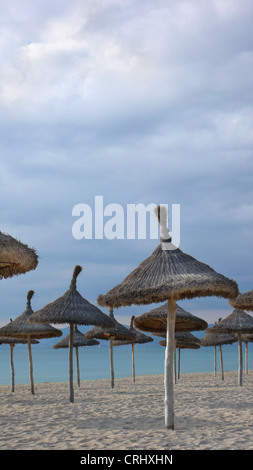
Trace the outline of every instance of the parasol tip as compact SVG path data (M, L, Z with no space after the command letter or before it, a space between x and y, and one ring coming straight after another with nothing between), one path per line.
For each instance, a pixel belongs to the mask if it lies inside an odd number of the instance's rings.
M31 305L31 298L33 297L34 293L34 291L33 290L29 290L27 294L27 307L30 307Z
M168 215L166 206L164 205L158 205L154 210L156 216L160 225L160 228L161 240L166 241L171 241L171 239L168 228L167 223L167 215Z
M76 265L74 269L72 278L71 282L70 287L76 288L76 280L78 276L82 270L82 267L78 265Z

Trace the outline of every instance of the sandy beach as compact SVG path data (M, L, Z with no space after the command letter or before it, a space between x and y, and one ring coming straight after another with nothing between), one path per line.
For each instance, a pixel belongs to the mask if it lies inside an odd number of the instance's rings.
M185 450L253 450L253 371L243 378L243 387L237 387L237 372L226 372L224 382L219 375L214 379L213 374L183 374L175 385L175 431L164 429L164 388L162 375L137 376L135 385L131 378L115 379L115 389L111 389L109 380L83 381L79 390L75 382L75 402L71 404L68 400L68 383L44 383L35 385L35 395L31 395L29 385L17 385L14 394L10 390L10 386L0 386L1 420L0 450L7 450L127 450L174 450L178 449Z

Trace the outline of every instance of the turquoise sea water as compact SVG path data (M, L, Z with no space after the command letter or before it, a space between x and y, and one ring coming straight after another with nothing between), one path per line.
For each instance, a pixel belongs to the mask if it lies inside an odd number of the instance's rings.
M68 349L39 348L36 344L32 348L34 379L35 383L46 382L61 382L68 381ZM81 380L110 379L109 346L104 343L98 346L86 347L79 347L79 360ZM163 374L164 368L164 360L165 348L155 344L152 343L144 345L135 345L135 365L136 375ZM213 372L214 368L214 347L202 347L197 350L185 349L181 351L180 371L183 373L193 372L191 373ZM132 375L132 350L130 345L114 347L114 361L115 379L130 376ZM14 349L15 384L22 384L29 383L29 366L27 345L18 345ZM0 384L5 385L10 384L11 380L10 363L10 350L9 346L5 345L0 347ZM238 369L238 345L236 343L232 345L226 345L222 347L223 356L224 371L232 371ZM248 343L248 365L249 369L253 369L253 343ZM217 372L220 372L220 365L219 348L217 348ZM74 352L74 375L76 372L76 358ZM244 366L245 364L245 345L243 344Z

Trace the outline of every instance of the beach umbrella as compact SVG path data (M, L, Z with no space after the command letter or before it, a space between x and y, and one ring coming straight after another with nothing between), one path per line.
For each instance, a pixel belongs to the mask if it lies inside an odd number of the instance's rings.
M168 301L167 342L165 353L165 426L174 430L174 407L173 374L174 339L176 311L176 300L207 296L217 296L226 298L235 297L238 293L237 283L216 272L212 268L180 250L172 244L167 225L167 213L164 207L157 206L156 212L160 225L161 240L159 244L152 254L135 269L119 284L113 288L106 294L98 296L98 305L118 308L119 306L149 304Z
M33 270L37 267L38 261L38 257L35 250L22 243L14 238L10 235L0 232L0 279L10 277L24 273L28 271Z
M86 340L84 337L83 333L81 333L78 329L76 324L74 327L73 347L75 347L76 351L76 359L77 375L77 379L78 387L80 387L80 376L79 359L78 347L89 346L98 345L99 343L98 341L94 339L90 340ZM52 347L55 349L67 348L69 347L69 343L70 335L68 335L65 337Z
M219 346L220 355L221 375L222 380L224 380L223 356L222 351L222 345L228 344L232 344L237 341L237 337L233 334L221 333L211 333L207 331L206 335L200 339L201 345L201 346L206 347L214 346L214 375L216 378L216 367L217 363L216 356L216 347ZM221 321L221 319L218 320Z
M61 331L49 325L37 324L39 325L32 325L29 323L29 319L33 313L31 305L31 299L34 295L34 291L30 290L27 295L27 303L25 311L20 315L12 321L0 329L0 343L1 341L1 336L19 338L27 340L30 369L30 375L31 393L34 394L33 365L31 345L31 341L34 339L40 339L47 338L58 337L62 335Z
M135 382L135 359L134 348L136 344L143 344L154 341L153 340L153 338L144 334L133 326L133 321L135 317L134 314L131 318L129 330L130 332L134 333L135 337L135 339L126 341L122 340L113 341L113 345L116 346L128 345L131 344L132 346L132 370L133 382Z
M242 335L242 341L245 342L245 372L247 376L248 374L248 342L253 342L253 335L247 334L249 335Z
M250 315L239 309L234 309L230 315L213 326L207 329L207 333L211 333L218 334L223 333L236 334L238 341L238 385L242 387L242 371L243 367L242 348L242 334L253 333L253 319Z
M28 320L32 323L43 323L64 324L68 323L70 325L69 348L69 394L70 402L74 402L73 375L73 349L74 327L75 324L82 325L106 325L110 326L112 322L108 316L103 313L100 309L86 300L78 291L76 287L76 280L82 269L78 264L74 269L72 278L69 289L60 297L54 301L48 304L41 309L35 312Z
M245 293L241 293L235 298L230 300L229 303L236 309L251 311L253 310L253 290L252 290Z
M199 349L200 347L200 339L193 335L192 333L188 332L176 332L175 335L175 351L177 348L178 352L178 370L176 375L176 354L175 354L174 358L174 362L175 384L176 382L176 376L179 380L180 376L180 367L181 353L181 349ZM163 346L166 346L166 340L162 340L158 343ZM157 335L160 336L166 337L166 333L161 333Z
M0 344L9 344L10 346L10 357L11 377L11 381L12 385L11 387L11 391L14 392L15 386L15 372L14 368L13 351L16 343L17 344L27 344L27 340L21 339L21 338L1 337L0 340ZM37 344L40 342L36 340L31 340L31 344Z
M158 307L151 310L147 312L142 314L134 319L134 325L141 330L155 334L156 333L166 333L167 328L168 308L168 301ZM176 303L175 331L180 332L194 331L205 330L208 326L206 321L192 314L185 310Z
M110 356L110 366L111 384L111 388L114 388L114 369L113 352L114 340L127 340L135 338L135 334L123 325L118 322L114 316L112 307L109 310L109 317L112 322L112 326L108 328L109 327L95 327L84 334L86 339L92 339L94 338L104 340L110 340L110 348L109 352Z

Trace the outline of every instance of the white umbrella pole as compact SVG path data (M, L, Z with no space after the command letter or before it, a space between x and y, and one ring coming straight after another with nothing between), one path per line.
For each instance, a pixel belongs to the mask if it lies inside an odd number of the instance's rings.
M180 352L180 347L178 347L178 380L180 377L180 354L181 350Z
M224 379L224 373L223 362L222 347L223 346L219 345L220 353L220 359L221 373L221 377L223 381Z
M11 374L12 384L11 391L14 392L15 380L14 364L13 359L13 350L15 345L14 344L10 344L10 358Z
M216 377L216 346L214 346L214 377Z
M165 362L164 378L165 392L165 427L169 429L174 429L174 402L173 379L173 373L174 351L175 322L176 314L176 303L174 299L168 300L167 332L166 339Z
M70 402L74 403L74 397L73 378L73 347L74 331L74 327L73 323L70 323L70 327L69 346L69 390Z
M248 374L248 343L246 340L245 345L245 372L247 376Z
M76 360L77 376L77 380L78 386L80 389L80 375L79 360L79 354L78 347L76 347Z
M28 351L30 367L30 375L31 393L34 394L35 394L34 388L33 371L33 362L32 358L31 343L31 338L29 334L27 336Z
M241 386L242 386L242 380L243 364L242 347L242 336L240 332L238 334L238 357L239 361L238 374L238 385Z
M113 339L110 338L110 363L111 379L111 388L114 388L114 372L113 355Z
M135 364L134 349L134 342L132 345L132 369L133 381L135 384Z

